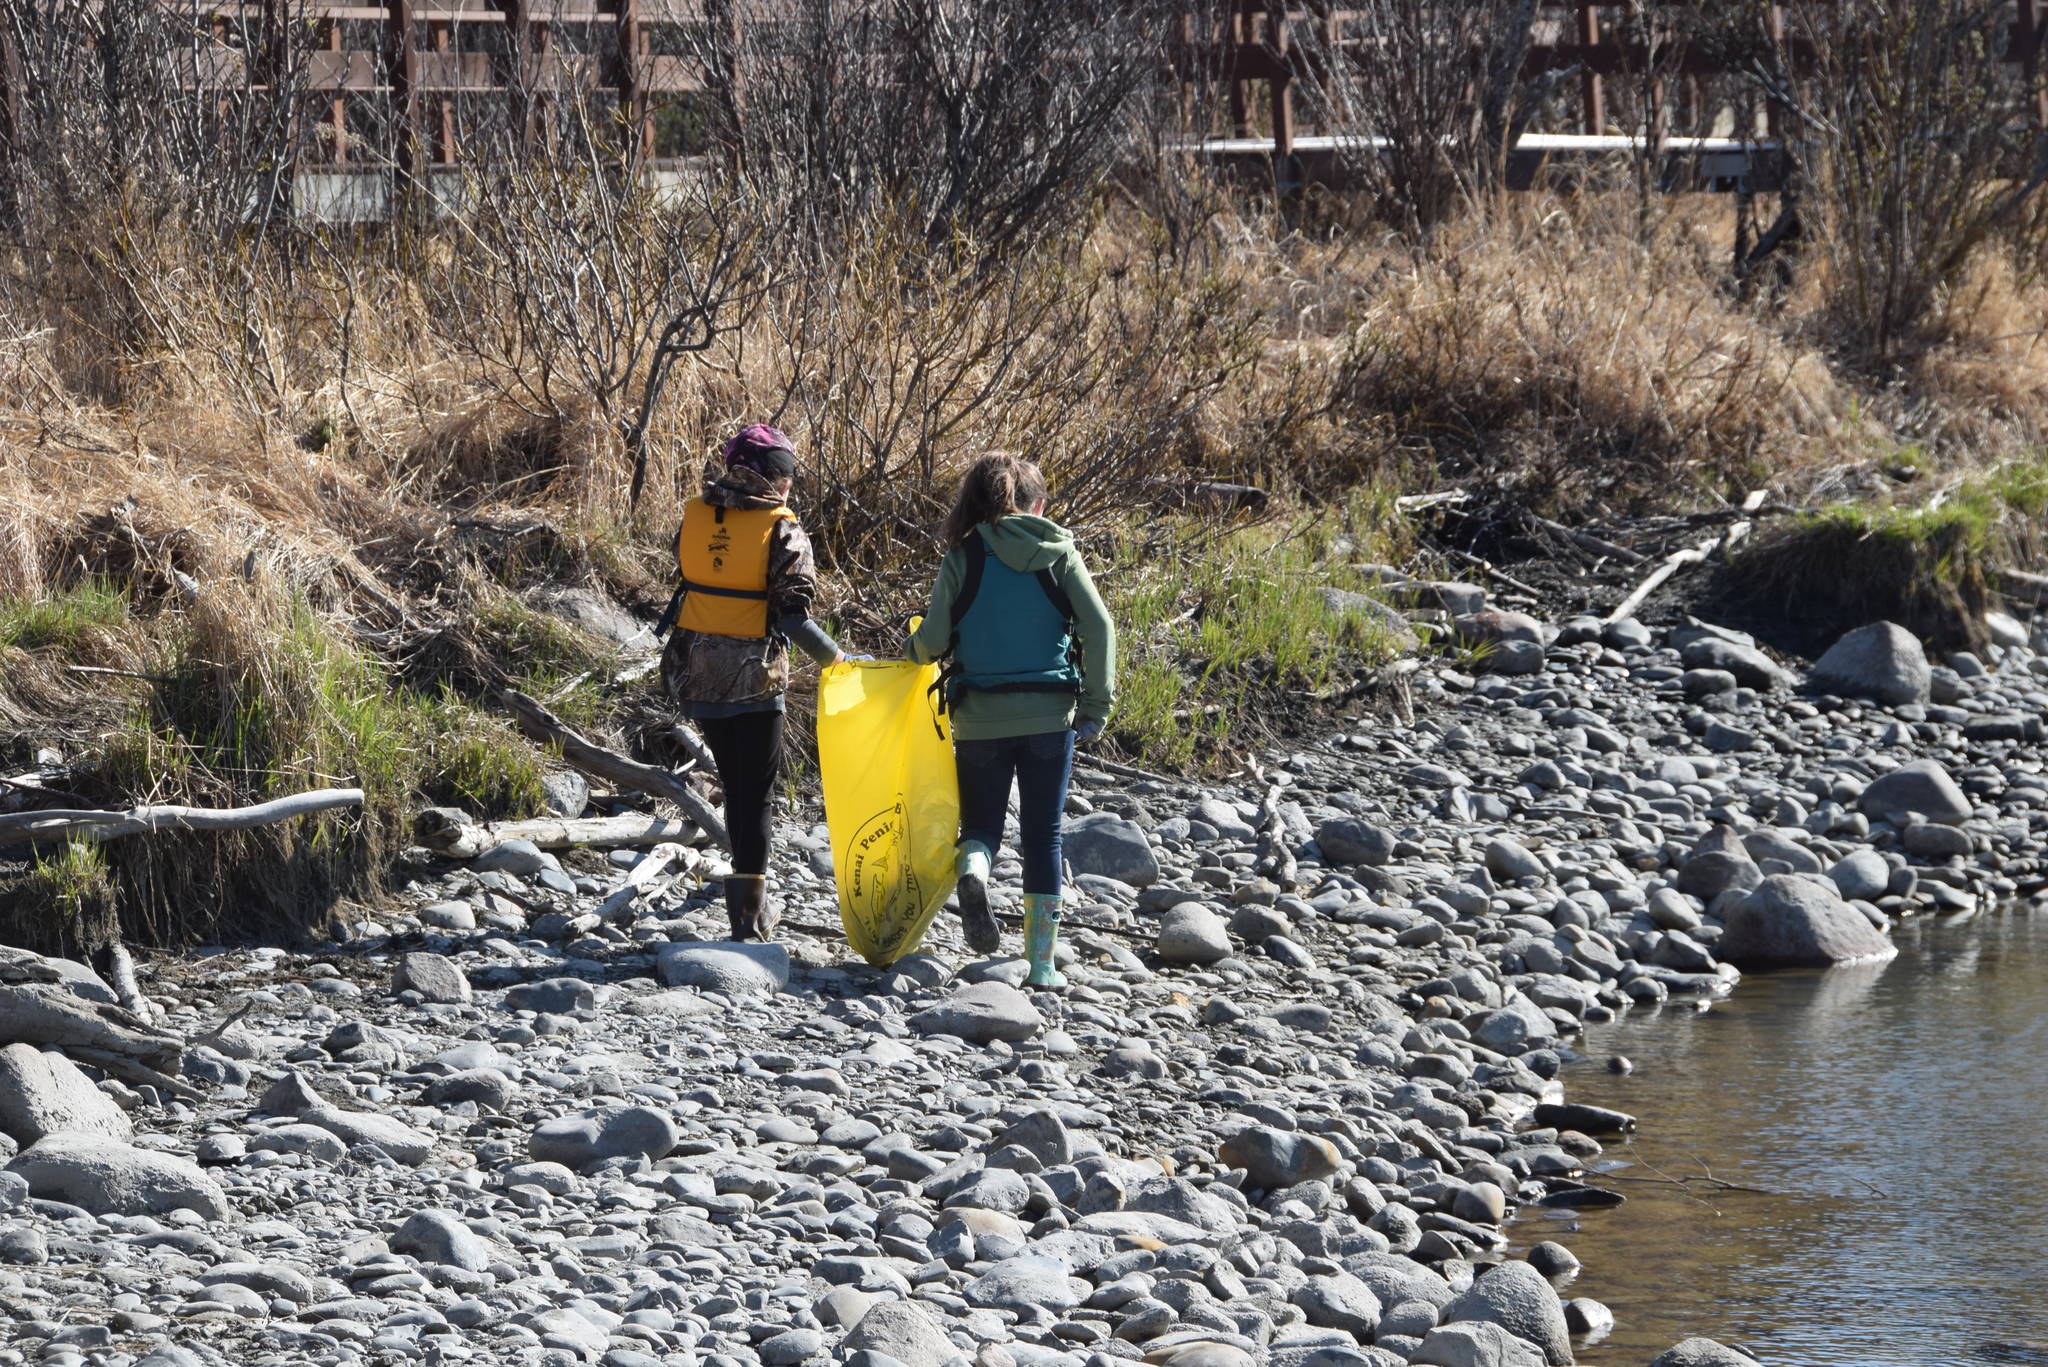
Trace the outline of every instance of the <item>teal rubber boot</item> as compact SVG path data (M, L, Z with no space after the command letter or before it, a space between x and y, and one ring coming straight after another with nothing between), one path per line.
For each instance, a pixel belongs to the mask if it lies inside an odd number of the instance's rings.
M1058 895L1026 894L1024 898L1024 936L1026 956L1029 965L1026 986L1061 988L1067 980L1054 966L1054 953L1058 935L1062 902Z
M991 866L991 852L978 841L961 842L957 856L958 878L956 888L964 937L970 950L976 954L993 955L999 950L1001 941L1000 929L988 903L987 882Z

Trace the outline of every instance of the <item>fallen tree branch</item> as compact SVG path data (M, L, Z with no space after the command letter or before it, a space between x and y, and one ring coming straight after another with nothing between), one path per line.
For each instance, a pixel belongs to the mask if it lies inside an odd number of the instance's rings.
M1647 557L1633 550L1529 512L1527 516L1530 523L1591 553L1620 560L1629 564L1647 563Z
M612 892L596 910L597 917L607 922L623 920L636 901L663 882L663 877L674 864L684 863L686 867L689 853L681 844L665 842L651 848L630 870L623 885Z
M545 851L583 846L646 847L691 841L698 830L687 822L639 814L611 817L562 819L550 818L492 823L477 823L455 809L429 807L416 815L414 833L420 844L442 857L468 859L511 840L524 840Z
M554 745L569 764L585 774L622 787L672 801L715 843L729 851L731 839L719 814L683 780L667 769L643 764L587 740L533 698L516 690L506 690L503 696L521 731L536 743Z
M24 982L0 985L0 1045L16 1043L57 1046L74 1057L84 1059L88 1050L144 1066L161 1075L178 1071L184 1047L181 1037L156 1027L122 1007L84 999L61 985Z
M249 829L330 810L360 806L365 798L361 789L324 789L298 794L245 808L213 809L166 805L134 808L127 811L99 810L44 810L0 816L0 846L37 841L84 839L102 841L135 834L172 830L217 831Z

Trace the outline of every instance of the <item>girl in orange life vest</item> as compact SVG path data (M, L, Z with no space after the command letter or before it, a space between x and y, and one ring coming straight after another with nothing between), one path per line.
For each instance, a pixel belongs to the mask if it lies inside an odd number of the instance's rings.
M945 682L953 719L961 811L958 898L966 941L978 953L996 952L1000 932L989 908L986 882L993 853L1000 844L1012 783L1018 792L1028 985L1058 987L1065 982L1053 964L1062 901L1061 826L1074 746L1098 736L1114 702L1115 630L1069 533L1043 516L1048 488L1038 466L1013 455L983 456L966 473L940 537L947 548L924 620L909 642L909 652L920 663L952 655Z
M788 437L773 427L751 424L727 441L723 462L707 465L703 494L688 504L676 544L682 583L671 611L680 613L661 660L663 681L678 708L702 733L714 757L725 796L725 818L731 836L733 872L723 885L734 940L770 939L779 918L766 897L765 875L772 833L771 796L780 771L789 646L793 644L821 666L848 658L809 615L817 584L809 538L786 504L796 462Z

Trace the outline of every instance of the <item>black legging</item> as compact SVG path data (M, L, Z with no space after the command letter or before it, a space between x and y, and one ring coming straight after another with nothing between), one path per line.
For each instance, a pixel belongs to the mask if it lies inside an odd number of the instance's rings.
M771 800L780 769L784 712L778 710L745 713L728 717L695 720L713 754L724 791L724 811L732 842L732 861L735 874L765 874L772 834Z

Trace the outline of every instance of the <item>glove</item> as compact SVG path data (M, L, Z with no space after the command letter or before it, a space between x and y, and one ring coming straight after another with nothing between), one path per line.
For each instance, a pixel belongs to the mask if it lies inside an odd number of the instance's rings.
M1103 722L1097 719L1087 719L1078 723L1074 730L1075 744L1084 745L1092 742L1100 736L1103 730Z
M877 657L867 654L854 654L845 656L845 659L850 662L874 662Z

